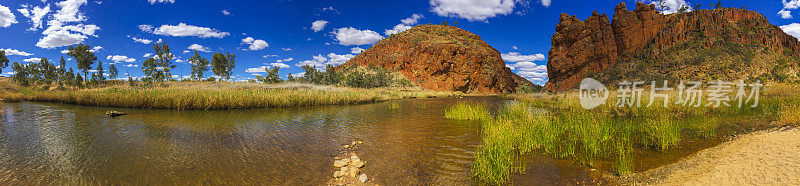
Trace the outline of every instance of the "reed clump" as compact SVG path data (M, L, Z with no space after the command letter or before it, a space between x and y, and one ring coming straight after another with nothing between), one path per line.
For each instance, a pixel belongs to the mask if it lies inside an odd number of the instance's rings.
M190 110L203 109L207 110L226 109L285 107L343 104L356 104L390 100L408 98L446 97L459 94L451 92L437 92L418 89L394 88L381 88L369 89L323 86L296 83L276 84L209 82L167 82L165 85L145 88L133 87L123 84L118 84L95 89L52 90L35 87L20 87L15 91L0 92L0 98L14 98L29 101L52 102L97 106L158 109L173 109Z

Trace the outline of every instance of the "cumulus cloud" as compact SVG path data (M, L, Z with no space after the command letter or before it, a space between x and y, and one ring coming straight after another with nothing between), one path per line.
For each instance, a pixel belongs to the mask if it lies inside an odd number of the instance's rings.
M541 4L546 7L549 7L551 4L551 0L541 0Z
M181 37L191 36L195 37L204 38L211 38L209 37L218 38L223 38L230 35L228 32L224 32L211 28L188 25L184 23L180 23L177 25L163 25L157 28L151 25L139 25L138 28L144 32L159 35Z
M142 56L145 58L148 58L154 54L150 53L146 53Z
M780 26L781 29L786 33L795 37L796 38L800 38L800 24L798 23L792 23L792 24Z
M32 58L24 59L23 62L32 63L36 62L40 62L41 59L39 58L33 57L35 58Z
M135 37L131 37L134 41L135 42L145 44L149 44L153 41L152 40L139 38Z
M312 22L312 26L311 28L314 32L318 32L324 29L324 27L330 22L323 20L319 20Z
M472 21L485 21L486 19L494 17L498 15L507 15L513 12L515 5L515 0L431 0L430 4L432 8L432 12L436 13L440 16L449 17L454 17L463 18Z
M684 0L660 0L658 1L653 1L649 4L654 4L659 11L663 14L669 14L676 13L683 7L687 7L686 11L689 12L689 11L693 11L691 4L687 2Z
M52 17L47 23L48 27L41 33L45 36L38 41L36 45L37 47L49 49L77 44L82 42L90 36L96 37L95 32L101 28L91 24L83 24L82 22L86 21L86 17L79 11L80 7L87 4L87 0L64 0L55 4L60 8Z
M790 10L794 10L800 8L800 0L782 0L783 7L778 13L779 16L784 19L789 19L793 18Z
M5 55L9 56L14 55L25 56L29 56L34 55L34 54L21 51L13 49L0 49L0 50L5 51Z
M285 51L292 51L292 49L290 48L283 48L280 50Z
M251 37L246 37L248 38L242 39L243 44L248 44L249 46L249 50L253 50L254 51L263 49L269 47L269 45L266 41L258 39L255 39Z
M15 16L8 7L7 7L0 5L0 27L4 28L8 27L12 24L18 23Z
M395 27L393 29L389 30L385 30L384 34L388 36L390 35L399 33L407 30L413 27L411 26L410 26L402 24L397 24L399 25L395 25Z
M268 67L264 66L259 66L261 67L250 68L246 69L246 72L251 74L262 73L266 73L266 68Z
M284 63L277 62L275 63L269 63L269 65L273 67L286 68L290 68L291 66Z
M174 0L148 0L148 2L152 5L158 3L163 3L167 4L166 3L172 4L176 1Z
M35 7L31 8L30 9L28 5L23 5L21 9L17 10L24 15L23 16L29 18L32 25L28 30L33 31L35 31L42 28L42 23L44 18L47 14L51 12L50 5L49 3L48 5L43 8L41 7Z
M319 54L311 57L314 59L302 61L295 64L295 66L300 67L307 65L312 66L316 68L323 68L328 65L333 65L335 66L346 62L350 59L356 56L352 54L345 54L341 55L333 53L330 53L326 56L321 55L323 54Z
M362 53L365 49L363 49L359 47L353 47L355 48L351 48L351 53L354 54L358 54Z
M127 67L131 68L134 67L138 67L138 65L136 64L127 64L122 66Z
M293 58L286 58L284 59L279 59L275 61L279 63L284 62L288 62L293 60Z
M359 30L352 27L345 28L340 28L335 31L334 32L335 37L339 44L347 46L354 45L362 45L373 44L383 39L383 36L374 31L368 30Z
M414 25L418 23L418 20L423 18L425 17L419 14L413 14L411 17L404 19L401 20L402 23L406 25Z
M202 46L202 45L197 44L193 44L188 47L189 50L194 50L202 52L211 52L210 48Z
M393 28L389 30L385 30L384 34L387 36L405 31L409 29L414 25L418 23L419 19L425 18L422 15L418 14L413 14L411 17L407 18L401 20L402 23L394 26Z
M136 61L136 59L127 57L128 56L120 55L110 55L105 59L110 60L116 62L126 62L131 63Z
M230 15L231 13L227 10L222 10L221 13L226 16Z
M501 56L504 61L511 62L515 62L534 61L541 61L547 58L542 54L523 55L517 52L508 52L510 53L501 54Z

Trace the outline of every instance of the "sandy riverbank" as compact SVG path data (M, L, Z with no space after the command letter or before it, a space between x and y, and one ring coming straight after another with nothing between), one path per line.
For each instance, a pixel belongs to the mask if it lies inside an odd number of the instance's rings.
M666 185L777 185L800 185L800 128L794 127L783 127L741 135L732 140L711 148L701 151L678 162L638 174L631 184Z

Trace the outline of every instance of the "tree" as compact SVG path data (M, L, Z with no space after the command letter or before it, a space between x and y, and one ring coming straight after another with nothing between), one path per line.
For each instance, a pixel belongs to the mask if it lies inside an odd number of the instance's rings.
M700 10L701 6L701 4L697 3L699 4L695 4L694 6L694 10Z
M104 75L104 69L102 65L102 61L98 61L97 69L95 70L97 70L96 75L97 73L97 80L101 81L105 81L106 79Z
M440 24L443 26L448 26L448 22L445 20Z
M161 73L158 69L159 66L157 61L152 57L144 61L142 67L143 73L144 71L145 76L142 80L145 82L149 84L150 82L158 80L163 79L164 73Z
M190 62L192 70L191 75L193 80L194 80L198 81L203 79L203 75L208 69L209 61L205 58L199 55L199 53L195 50L194 52L194 56L190 58L189 62Z
M24 65L17 63L19 62L13 62L12 67L13 71L15 72L13 76L12 77L13 80L22 85L28 85L29 81L28 80L28 70L26 70L27 66L28 65Z
M109 78L114 79L116 79L118 76L118 69L114 66L116 65L112 64L109 67Z
M76 80L74 72L72 68L70 68L68 72L67 72L65 76L65 81L66 79L67 84L71 85L75 85Z
M79 44L74 46L69 46L67 54L75 59L77 63L77 68L81 70L84 75L84 79L88 74L89 70L91 70L92 66L97 59L94 53L90 51L90 46L88 45Z
M66 75L66 61L63 56L61 56L59 62L58 71L57 69L58 79L59 83L63 83L64 81L68 79Z
M212 58L212 71L217 75L223 77L227 80L229 80L233 69L235 66L235 58L236 56L227 52L226 53L226 54L219 53L215 53Z
M304 77L305 81L309 83L321 84L322 80L322 74L314 67L309 65L305 65L301 67L304 71L305 72Z
M714 5L715 9L723 8L722 7L721 2L719 1Z
M57 80L58 76L57 69L54 64L50 63L48 59L46 58L41 58L39 64L34 66L36 67L35 71L37 72L36 77L39 81L48 84L53 82Z
M172 64L172 59L174 59L174 55L170 52L170 48L165 42L161 42L160 46L156 43L154 46L154 57L157 63L157 66L161 68L158 71L158 73L163 73L163 75L158 77L163 77L163 78L155 79L162 82L165 78L170 80L171 76L170 70L176 66Z
M0 73L2 73L2 69L8 66L9 64L9 60L5 54L5 52L4 50L0 50Z
M289 73L287 77L287 82L294 82L295 80L295 79L291 73Z
M273 67L270 71L269 69L268 75L265 77L257 76L257 80L263 83L267 83L270 84L275 83L279 83L283 81L279 76L279 67Z

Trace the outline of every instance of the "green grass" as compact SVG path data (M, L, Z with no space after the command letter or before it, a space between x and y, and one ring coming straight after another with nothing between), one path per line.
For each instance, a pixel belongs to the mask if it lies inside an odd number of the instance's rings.
M357 104L407 98L417 98L444 97L456 95L458 93L425 91L420 89L380 88L372 89L365 89L311 85L307 84L284 84L268 85L253 83L193 82L168 82L166 86L147 88L133 87L123 84L111 85L103 88L85 89L50 89L39 87L17 87L13 90L0 91L0 99L11 99L31 101L67 103L72 104L99 106L162 109L179 109L183 110L204 109L209 110L226 109L284 107L342 104Z
M482 105L475 103L459 103L446 110L445 117L453 119L465 119L481 121L483 128L483 146L478 149L473 172L478 179L493 184L507 184L515 169L514 160L517 155L537 151L560 158L568 158L590 167L598 167L598 160L614 161L613 171L621 175L634 172L635 161L631 153L638 148L648 148L652 150L665 152L677 147L689 137L710 138L717 136L719 126L759 120L767 122L797 124L800 113L800 100L798 93L774 86L770 91L765 91L757 108L720 107L720 108L674 106L666 108L658 106L631 108L618 108L611 103L591 110L582 109L576 98L563 95L519 94L505 95L517 101L508 103L498 110L495 117Z

